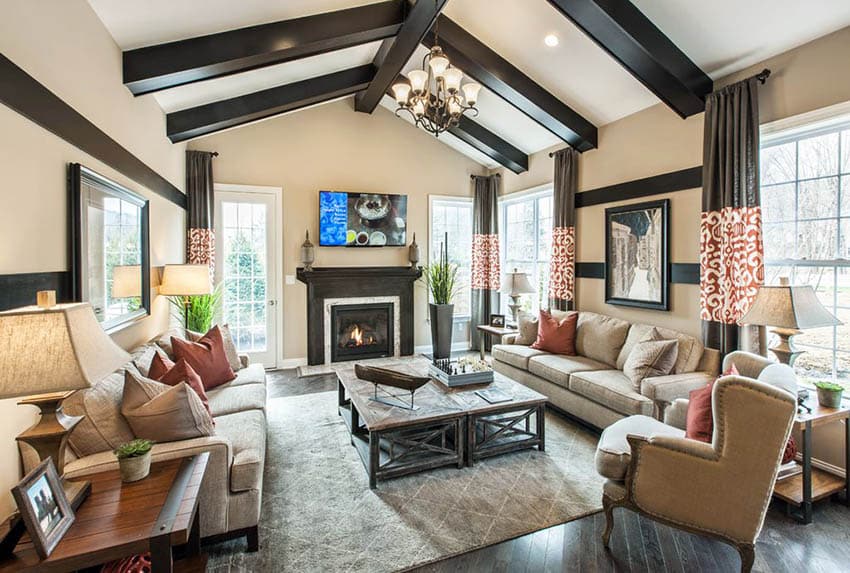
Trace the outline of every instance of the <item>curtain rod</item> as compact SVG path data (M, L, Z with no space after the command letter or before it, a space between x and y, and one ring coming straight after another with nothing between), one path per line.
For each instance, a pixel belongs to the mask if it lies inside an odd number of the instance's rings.
M471 179L475 179L477 177L481 177L485 178L490 177L501 177L501 174L499 173L495 173L495 174L487 176L470 175L470 176Z
M753 77L757 79L761 84L764 84L771 74L771 70L767 68L765 68L759 73L754 76Z

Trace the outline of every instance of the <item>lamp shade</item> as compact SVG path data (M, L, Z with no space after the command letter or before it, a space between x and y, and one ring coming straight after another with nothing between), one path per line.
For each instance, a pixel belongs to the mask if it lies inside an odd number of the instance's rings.
M103 379L130 360L130 355L116 345L99 324L90 305L86 303L60 304L47 309L33 306L0 312L0 399L72 390L88 387Z
M536 292L534 288L529 281L527 273L518 271L516 268L511 272L505 273L505 278L502 284L504 285L502 292L511 296L517 296L523 294L532 293Z
M140 265L125 265L113 267L112 274L112 281L111 297L115 299L141 297L141 286L142 282Z
M792 286L788 284L782 284L777 286L761 286L752 305L745 315L739 320L739 324L746 324L799 330L843 324L824 307L818 299L814 290L811 286Z
M171 296L192 296L212 294L209 266L204 264L184 264L182 265L165 265L159 294Z

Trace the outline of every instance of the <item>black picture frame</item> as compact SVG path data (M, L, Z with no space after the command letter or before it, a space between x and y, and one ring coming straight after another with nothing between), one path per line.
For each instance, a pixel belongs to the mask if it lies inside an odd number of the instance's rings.
M12 490L12 494L35 550L42 559L46 559L52 552L75 521L75 514L66 495L52 458L48 457L21 480Z
M665 311L669 310L669 290L670 278L669 247L670 199L664 199L613 207L605 209L605 302L609 304ZM625 295L623 281L627 280L626 274L631 274L631 281L635 280L635 271L644 270L647 274L646 281L650 289L656 291L656 296L642 297L633 297ZM639 217L644 214L649 220L649 227L643 229ZM652 263L653 252L657 253L658 262ZM653 229L653 237L645 237ZM641 246L640 241L651 241ZM651 286L653 282L657 282L656 288ZM654 229L655 225L659 225L661 229ZM614 223L619 225L615 232ZM625 255L629 261L622 260ZM646 268L640 269L641 264ZM634 224L628 224L633 220Z
M71 300L77 302L85 302L89 300L89 294L85 286L88 280L87 273L87 260L88 246L85 242L87 234L88 224L83 202L84 198L83 185L94 187L100 191L139 207L140 238L139 236L141 288L139 308L109 322L101 322L105 330L111 332L119 329L128 324L150 315L151 311L150 217L149 200L122 185L78 163L69 164L68 175L69 203L69 235L71 282Z
M502 314L490 314L490 327L505 328L506 326L506 316Z

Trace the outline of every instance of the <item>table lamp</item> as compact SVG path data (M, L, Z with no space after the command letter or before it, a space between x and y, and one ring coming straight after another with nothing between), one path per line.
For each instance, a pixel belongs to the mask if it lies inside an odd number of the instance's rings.
M505 278L502 282L503 286L502 292L509 295L512 301L508 306L511 312L513 324L517 324L518 316L518 311L521 305L519 301L521 295L536 292L529 280L527 273L518 271L516 268L511 272L505 273Z
M160 295L183 297L184 321L184 327L188 328L188 312L191 305L191 297L212 294L212 287L209 266L205 264L183 264L179 265L165 265L160 288Z
M774 327L770 330L779 337L779 342L770 348L780 362L793 366L794 361L802 352L794 346L793 337L806 329L843 324L824 307L811 286L791 286L787 277L781 277L779 285L759 287L756 297L748 311L737 323L742 324Z
M37 406L41 413L39 421L16 438L32 447L41 460L51 456L59 474L63 473L68 436L84 416L68 416L62 410L62 401L77 390L89 387L106 377L130 360L130 355L116 345L99 324L89 303L75 303L50 306L29 306L0 313L0 399L29 396L18 403ZM69 499L73 499L73 493L69 493Z
M112 274L112 281L111 297L114 299L133 298L137 298L141 297L141 288L142 282L140 265L123 265L113 267Z

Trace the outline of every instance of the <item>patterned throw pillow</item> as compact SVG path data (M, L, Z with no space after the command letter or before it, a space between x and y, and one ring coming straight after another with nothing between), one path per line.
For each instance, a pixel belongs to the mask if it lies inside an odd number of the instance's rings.
M670 373L675 365L678 353L678 340L664 340L654 327L641 341L637 343L630 353L623 367L623 372L631 381L635 390L639 392L642 379L666 375Z

